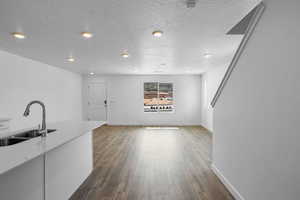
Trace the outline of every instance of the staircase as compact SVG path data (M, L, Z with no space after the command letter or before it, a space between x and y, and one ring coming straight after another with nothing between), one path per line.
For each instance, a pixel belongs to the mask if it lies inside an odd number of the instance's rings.
M214 107L220 96L236 65L247 44L247 43L251 36L259 20L262 15L265 8L265 6L263 2L261 2L251 11L236 25L226 34L231 35L238 34L242 34L244 35L242 40L230 64L213 98L211 102L211 106Z

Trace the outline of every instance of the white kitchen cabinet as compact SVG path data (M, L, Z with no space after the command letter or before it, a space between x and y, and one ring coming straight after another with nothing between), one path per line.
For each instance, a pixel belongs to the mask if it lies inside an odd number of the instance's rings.
M66 200L70 197L89 175L92 171L93 167L92 138L92 133L90 132L74 140L55 149L51 151L46 154L46 200Z
M7 200L43 200L43 156L40 156L28 162L5 173L0 176L0 199Z

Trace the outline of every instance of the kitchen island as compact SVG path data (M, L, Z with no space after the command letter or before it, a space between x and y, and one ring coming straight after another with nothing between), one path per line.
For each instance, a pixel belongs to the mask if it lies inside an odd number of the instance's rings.
M34 200L49 199L64 200L69 198L72 194L88 176L91 172L93 168L92 130L105 124L105 122L69 121L48 124L48 128L57 130L44 137L38 137L10 146L0 147L0 190L1 198L8 200L16 200L20 199L25 200Z

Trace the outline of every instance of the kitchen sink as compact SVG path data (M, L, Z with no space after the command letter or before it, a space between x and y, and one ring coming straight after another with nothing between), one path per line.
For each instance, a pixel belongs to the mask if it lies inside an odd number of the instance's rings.
M18 138L10 137L8 138L4 138L0 139L0 147L3 146L8 146L16 144L27 140L31 138Z
M16 133L15 137L32 138L41 136L41 132L40 134L39 130L35 129L33 130L31 130L17 134ZM57 130L55 129L47 129L47 133L51 133Z
M27 140L29 140L36 137L40 137L42 134L38 131L40 130L35 129L34 130L24 131L26 132L19 133L15 135L4 138L0 138L0 147L4 146L8 146L16 144L23 142ZM57 130L55 129L47 129L47 133L51 133Z

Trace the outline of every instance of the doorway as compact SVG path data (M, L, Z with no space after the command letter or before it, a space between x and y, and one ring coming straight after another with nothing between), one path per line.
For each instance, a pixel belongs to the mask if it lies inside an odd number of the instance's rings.
M88 109L87 110L87 119L90 121L107 121L107 99L106 84L103 82L99 82L97 83L89 83L88 86L88 100L87 104Z

